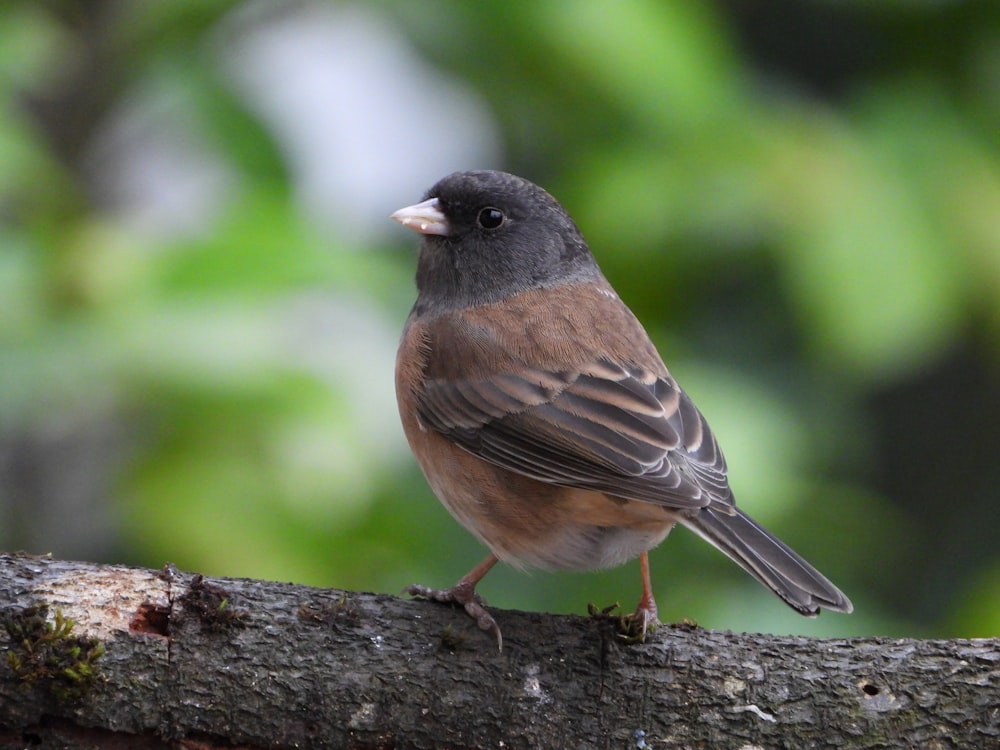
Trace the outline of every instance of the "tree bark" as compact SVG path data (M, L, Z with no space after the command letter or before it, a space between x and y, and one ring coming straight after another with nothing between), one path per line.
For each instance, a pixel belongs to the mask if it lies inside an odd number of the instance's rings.
M459 609L389 596L238 579L208 579L166 568L162 571L78 563L20 554L0 556L0 748L296 748L763 748L862 747L978 748L1000 746L1000 641L994 639L937 641L872 638L825 640L716 632L688 626L661 627L643 644L627 644L618 637L613 618L551 615L493 610L504 632L504 652Z

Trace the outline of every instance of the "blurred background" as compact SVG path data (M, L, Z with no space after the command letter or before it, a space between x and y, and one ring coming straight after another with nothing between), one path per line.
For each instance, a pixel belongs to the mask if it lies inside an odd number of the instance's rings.
M391 593L412 582L449 586L486 553L435 501L409 453L398 424L391 377L396 343L412 299L417 236L386 219L451 170L488 167L517 172L554 192L579 222L609 279L646 325L672 371L710 420L728 456L736 496L745 508L804 554L853 598L857 613L802 619L709 546L680 529L651 556L662 619L690 618L707 627L821 635L984 636L1000 630L1000 3L937 0L644 2L294 2L218 0L7 0L0 8L0 549L159 567L167 560L194 571ZM491 572L480 590L497 607L583 613L588 602L633 607L640 593L638 565L595 573Z

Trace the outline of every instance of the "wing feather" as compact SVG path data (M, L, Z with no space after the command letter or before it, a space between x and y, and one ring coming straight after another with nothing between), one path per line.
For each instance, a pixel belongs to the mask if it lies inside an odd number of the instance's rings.
M726 513L732 504L724 459L704 418L669 375L659 376L645 369L600 359L572 373L527 368L474 380L433 380L425 382L418 409L421 421L472 453L501 466L545 482L602 491L615 496L651 502L678 509L691 509L713 505Z

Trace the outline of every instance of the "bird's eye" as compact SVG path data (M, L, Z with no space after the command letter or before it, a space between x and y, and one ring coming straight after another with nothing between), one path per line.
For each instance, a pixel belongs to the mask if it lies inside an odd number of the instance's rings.
M502 210L492 207L487 207L480 211L477 218L478 223L482 228L490 230L499 228L504 223L505 215Z

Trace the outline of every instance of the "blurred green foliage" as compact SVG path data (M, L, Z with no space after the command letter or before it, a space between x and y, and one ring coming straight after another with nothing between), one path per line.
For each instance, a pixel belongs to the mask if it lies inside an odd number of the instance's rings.
M506 158L497 165L539 182L560 198L581 225L606 273L649 330L672 370L712 422L726 452L739 502L808 557L853 597L856 615L802 620L699 540L680 531L652 556L661 616L721 628L822 634L995 635L1000 624L1000 554L993 540L1000 521L1000 39L1000 6L993 3L630 2L438 2L364 5L438 72L477 91L499 126ZM8 2L0 15L0 546L158 566L166 560L204 573L287 579L319 585L394 591L414 581L443 586L464 573L485 553L437 504L405 449L396 418L391 376L394 343L411 301L415 237L390 228L366 241L318 221L300 206L287 151L268 120L239 96L219 61L220 29L239 11L264 26L302 3L103 2ZM110 208L91 160L96 136L123 105L145 97L161 102L163 120L181 119L229 180L208 217L192 230L144 232ZM481 591L498 606L582 612L588 600L630 606L639 588L635 565L595 574L491 572ZM413 149L436 133L413 132Z

